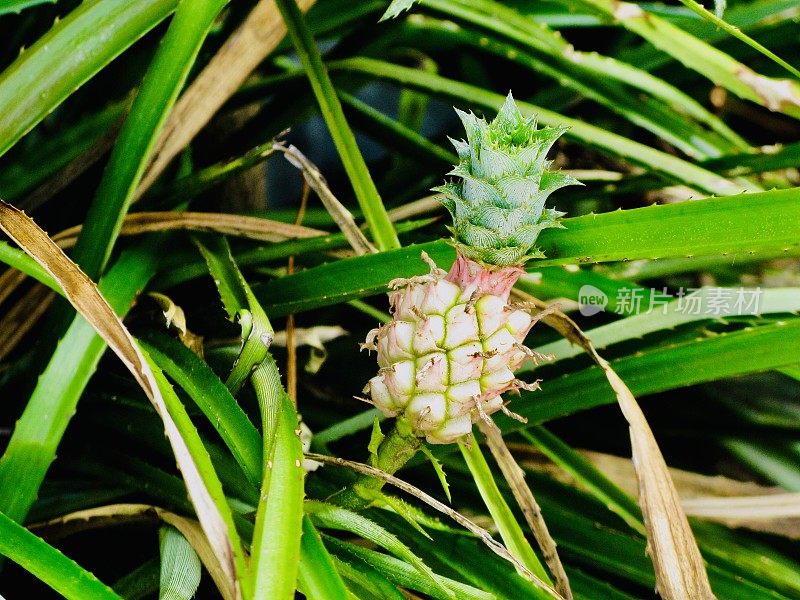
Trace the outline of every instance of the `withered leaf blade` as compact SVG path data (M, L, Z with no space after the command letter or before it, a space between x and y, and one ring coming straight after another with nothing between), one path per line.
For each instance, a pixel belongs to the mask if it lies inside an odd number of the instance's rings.
M281 144L277 144L289 162L301 171L306 182L316 193L329 213L348 241L358 256L370 253L376 253L377 249L372 245L358 226L349 210L334 196L318 168L293 145L285 146Z
M240 237L259 241L276 242L292 239L315 237L325 235L325 231L258 217L222 213L155 211L127 214L119 234L125 236L173 230L187 230L213 232L235 237ZM73 247L82 228L80 224L53 235L53 239L62 248L67 249Z
M638 480L639 498L647 532L648 549L654 568L658 594L666 600L715 600L700 552L665 461L651 430L635 398L624 382L597 352L589 339L571 318L529 295L514 290L514 295L548 313L541 320L574 343L579 344L602 370L615 393L621 410L629 425L632 450L632 459Z
M556 542L551 536L538 504L530 488L525 480L525 473L515 460L505 443L499 429L493 422L480 420L478 424L480 430L485 436L489 448L510 487L541 550L546 563L556 583L556 590L567 600L572 600L573 596L570 586L568 577L558 554Z
M687 515L720 523L730 528L742 528L769 533L795 540L800 539L800 492L784 492L782 488L775 486L765 486L749 481L741 481L718 475L708 475L672 468L668 468L682 501L682 505ZM581 451L582 455L619 487L634 496L638 488L635 470L627 459L599 452ZM535 460L527 460L526 466L547 472L569 485L578 485L576 480L557 468L553 470L552 465L543 466Z
M40 532L47 540L56 541L79 532L106 527L117 524L121 525L136 522L160 521L173 526L180 531L198 555L201 561L221 592L224 600L235 600L226 586L226 575L207 539L199 523L193 519L182 516L157 506L144 504L111 504L72 512L40 523L34 523L28 527L32 530Z
M0 228L43 267L57 281L72 305L88 322L122 361L148 396L162 420L169 440L203 530L219 563L225 572L229 596L237 597L239 592L234 563L234 553L229 536L228 527L204 482L198 467L192 457L189 449L168 409L155 376L143 354L122 322L100 293L95 284L26 214L0 200Z
M631 392L606 361L592 350L594 360L604 371L609 383L616 393L619 405L629 425L634 465L639 483L639 501L648 534L648 550L651 555L656 575L656 583L659 594L666 600L683 600L688 598L700 600L715 600L703 561L666 464L645 417Z
M180 151L184 149L225 103L240 87L251 73L278 45L286 34L286 26L273 0L260 0L237 29L232 33L203 70L197 76L175 105L161 133L148 168L137 191L137 198L149 188ZM298 0L299 9L306 12L316 0Z

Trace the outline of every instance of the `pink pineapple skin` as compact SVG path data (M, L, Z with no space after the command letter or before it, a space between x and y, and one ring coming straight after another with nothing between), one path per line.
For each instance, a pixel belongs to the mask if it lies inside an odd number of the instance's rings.
M458 252L456 260L447 274L445 279L456 284L468 294L477 289L483 294L497 295L507 301L512 288L519 278L526 271L520 266L507 266L503 267L484 265L470 259Z
M534 321L528 312L509 306L508 301L511 288L524 270L518 267L486 267L459 254L448 274L431 263L431 274L406 280L400 279L391 282L390 303L393 321L369 332L364 347L377 350L380 369L368 386L373 404L387 415L406 419L415 433L433 443L450 443L470 434L474 422L504 408L501 394L526 386L512 374L531 353L522 344Z

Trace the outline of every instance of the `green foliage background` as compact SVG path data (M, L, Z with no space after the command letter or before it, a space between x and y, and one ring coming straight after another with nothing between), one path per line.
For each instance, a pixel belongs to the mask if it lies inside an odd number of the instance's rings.
M800 81L793 60L798 51L798 0L730 1L719 19L692 2L425 0L381 23L388 1L319 0L305 17L292 0L276 2L290 33L138 202L137 189L172 106L256 4L215 0L8 0L0 5L0 198L28 211L47 232L85 225L72 254L172 383L189 416L182 433L202 440L207 480L221 483L244 597L402 598L401 588L429 598L541 598L543 593L477 539L416 499L389 489L383 505L357 513L335 506L334 494L353 482L354 473L329 464L301 478L290 468L262 471L265 464L292 465L301 459L294 410L281 382L287 352L258 346L259 335L285 329L291 313L298 328L340 324L349 333L325 344L327 359L315 374L301 370L310 350L301 346L297 409L313 432L312 451L364 462L376 412L354 400L376 367L357 345L387 310L386 283L426 272L423 249L445 269L455 258L437 202L419 203L455 161L446 136L461 136L451 105L492 117L510 88L524 111L546 125L570 127L551 157L586 185L554 194L555 207L567 213L563 230L546 230L538 241L547 258L530 262L519 289L572 310L583 285L606 293L609 313L576 318L641 402L671 467L756 483L762 488L732 487L730 494L800 492L800 447L797 442L800 381L800 175ZM35 318L34 280L61 293L52 277L14 245L0 240L0 262L33 278L18 287L11 269L0 274L0 499L0 594L44 597L53 590L68 598L192 597L220 597L216 581L198 567L186 530L166 528L156 513L110 513L80 528L61 520L76 511L133 503L159 507L193 522L195 514L156 412L92 328L60 299ZM497 419L521 462L563 559L576 599L653 598L654 580L636 501L578 449L629 457L627 432L601 371L541 324L533 329L527 345L556 355L525 378L542 379L542 392L525 392L510 406L529 422ZM797 513L784 512L747 514L742 528L692 518L713 588L719 599L800 599ZM322 230L318 236L274 242L183 231L120 237L125 215L146 210L230 212L294 223L303 191L300 177L271 145L289 127L288 139L314 160L380 252L354 257L343 234L312 193L302 224ZM761 289L759 316L681 315L674 304L642 315L620 303L625 290L640 289L646 306L653 290L678 302L679 291L706 287ZM489 511L463 458L452 448L437 448L455 509L494 531ZM182 344L145 291L165 294L184 310L188 328L207 342L202 358ZM445 502L437 470L419 456L399 476ZM270 193L232 198L232 181L267 179ZM501 504L514 500L492 463L483 485L495 475ZM719 480L704 479L701 496L711 494Z

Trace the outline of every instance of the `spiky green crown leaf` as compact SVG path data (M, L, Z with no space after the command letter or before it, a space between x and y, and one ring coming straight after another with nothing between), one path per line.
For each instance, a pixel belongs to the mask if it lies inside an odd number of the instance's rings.
M454 225L450 228L461 251L468 257L485 263L503 266L521 264L530 259L543 256L534 246L541 229L560 226L558 218L564 214L544 206L550 194L560 188L581 183L569 175L548 170L551 164L546 155L554 143L567 129L558 127L537 127L534 119L525 119L510 93L497 116L490 124L471 113L456 110L466 130L467 141L452 140L460 160L450 174L461 179L433 189L443 194L442 202L452 215Z

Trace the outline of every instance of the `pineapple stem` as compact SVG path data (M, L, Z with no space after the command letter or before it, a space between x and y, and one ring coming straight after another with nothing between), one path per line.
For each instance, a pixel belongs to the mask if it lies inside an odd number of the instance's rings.
M415 456L421 445L421 440L413 434L408 423L402 420L398 420L383 440L375 453L371 456L368 464L389 474L393 474L404 466L409 460ZM339 505L354 510L362 510L369 507L376 500L377 494L383 488L385 481L365 475L360 477L352 486L336 496L335 500Z

